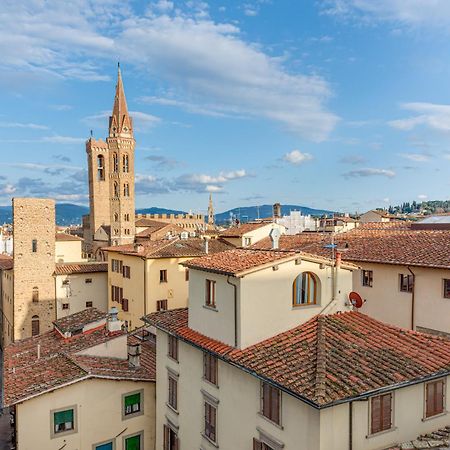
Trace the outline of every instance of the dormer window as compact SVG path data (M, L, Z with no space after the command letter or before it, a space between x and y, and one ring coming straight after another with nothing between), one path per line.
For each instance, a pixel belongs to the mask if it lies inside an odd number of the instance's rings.
M303 272L297 276L293 284L293 306L314 305L318 303L318 291L319 283L318 279L316 275L310 272Z

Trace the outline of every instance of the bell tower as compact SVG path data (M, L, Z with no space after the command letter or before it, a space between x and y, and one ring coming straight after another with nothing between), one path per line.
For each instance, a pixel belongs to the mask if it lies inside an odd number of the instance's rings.
M214 209L212 198L212 194L210 194L209 198L208 213L208 217L207 221L208 225L213 226L214 226L215 222Z
M133 133L133 122L128 112L121 73L119 65L115 97L112 114L109 119L109 135L106 140L109 156L109 202L111 233L111 245L119 245L133 243L135 235L135 188L134 157L135 141Z

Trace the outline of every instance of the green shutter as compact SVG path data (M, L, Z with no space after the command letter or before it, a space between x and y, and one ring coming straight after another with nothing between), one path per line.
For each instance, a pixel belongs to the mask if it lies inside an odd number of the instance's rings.
M73 410L71 409L54 413L54 421L55 425L57 425L70 422L73 423Z
M134 404L139 404L140 402L140 393L135 393L137 394L130 395L125 397L125 407L130 406Z
M141 436L139 435L125 439L125 449L128 450L141 450Z

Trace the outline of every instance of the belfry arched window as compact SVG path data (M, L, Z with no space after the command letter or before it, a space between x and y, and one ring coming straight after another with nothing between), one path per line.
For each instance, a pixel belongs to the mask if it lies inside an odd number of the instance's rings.
M34 286L32 290L32 302L37 303L39 300L39 291L38 287Z
M119 184L118 182L114 182L114 197L116 197L116 198L120 196L119 188Z
M119 166L118 157L117 153L114 153L113 156L113 172L117 173L119 170Z
M316 275L310 272L303 272L296 277L293 284L293 306L309 305L313 304L317 304L319 300L319 281Z
M123 157L123 171L124 173L128 173L129 171L129 157L126 153Z
M130 193L129 189L129 185L130 184L126 183L124 185L124 195L125 197L129 197Z
M98 155L97 160L97 177L98 181L104 181L105 179L105 173L104 156L102 155Z

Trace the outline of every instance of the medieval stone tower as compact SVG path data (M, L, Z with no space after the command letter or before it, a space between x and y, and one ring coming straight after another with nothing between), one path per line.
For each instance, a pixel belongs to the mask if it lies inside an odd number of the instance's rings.
M102 225L108 231L111 245L119 245L133 243L135 234L135 187L134 156L135 142L133 132L133 123L128 111L121 74L119 66L115 97L112 114L109 119L109 134L105 142L101 140L89 139L86 144L88 163L90 202L90 228L89 235L91 241L95 239L95 234Z
M209 225L213 226L215 222L214 212L214 208L212 199L212 195L211 193L209 197L208 212L208 217L207 221L208 225Z
M14 333L14 340L22 339L48 331L53 328L52 322L56 319L54 270L55 272L55 200L30 198L13 198L14 265L13 289L14 301L13 323Z

